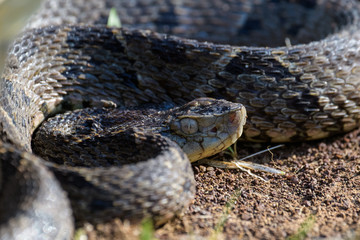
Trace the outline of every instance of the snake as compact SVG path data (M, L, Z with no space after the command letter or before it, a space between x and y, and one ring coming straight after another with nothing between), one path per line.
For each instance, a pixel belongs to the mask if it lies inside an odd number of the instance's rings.
M360 113L359 2L351 0L290 0L236 1L226 0L196 1L184 0L180 1L138 0L126 1L104 0L46 0L10 48L0 83L1 95L0 101L1 167L12 171L1 171L1 201L7 203L0 206L12 206L1 210L0 236L5 239L23 239L24 234L44 239L71 239L73 228L70 205L60 183L66 181L73 183L66 188L81 191L90 198L98 193L97 188L102 187L104 192L115 183L114 173L121 167L100 167L93 170L66 165L62 166L51 164L32 153L32 134L49 117L68 110L87 108L137 107L142 105L170 103L176 106L182 106L197 98L223 99L246 106L247 118L241 141L270 142L287 142L315 140L350 131L359 125ZM179 160L183 154L178 145L159 135L131 129L119 137L120 143L136 147L136 141L144 140L144 150L139 151L160 153L161 161L170 155L177 155L174 162L162 161L154 162L145 160L149 165L140 170L142 177L133 175L138 164L126 165L123 176L128 178L135 194L137 186L147 184L154 187L149 197L150 202L132 197L94 201L85 214L91 214L92 210L100 210L109 215L116 214L116 206L130 203L147 208L149 204L164 216L174 216L168 210L151 204L154 199L173 206L183 208L188 200L181 201L177 193L185 190L171 190L157 185L161 175L172 177L179 176L172 171L180 166ZM121 19L121 27L105 27L110 8L116 8ZM108 183L96 180L94 176L104 176ZM160 196L168 196L181 202L171 202ZM119 195L127 193L128 189L116 189ZM106 170L110 171L112 177L106 178ZM176 181L168 180L169 185L175 185ZM184 163L183 169L190 169L189 165ZM191 186L185 189L190 196Z
M88 108L55 116L43 124L36 133L33 142L33 151L45 160L67 166L61 169L57 166L50 166L70 196L75 219L93 222L98 218L102 221L116 217L125 217L129 220L140 219L151 216L154 222L159 224L171 217L174 213L179 212L188 204L194 193L194 178L190 167L190 163L222 151L235 142L241 136L246 117L246 112L243 105L226 101L200 97L182 106L169 109L153 109L148 106L144 109L108 109ZM153 133L160 133L156 137ZM72 166L82 166L76 168Z

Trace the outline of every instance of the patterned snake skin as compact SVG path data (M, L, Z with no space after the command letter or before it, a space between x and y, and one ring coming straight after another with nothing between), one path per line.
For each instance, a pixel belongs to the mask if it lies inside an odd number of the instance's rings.
M56 112L74 108L114 106L137 106L143 103L160 103L167 102L180 105L199 97L223 98L246 106L248 117L244 132L244 140L281 142L317 139L352 130L359 125L360 111L360 96L359 91L360 63L359 2L349 0L310 0L216 1L195 1L191 0L175 1L143 0L124 1L106 0L48 0L31 20L26 30L17 39L9 51L8 60L0 84L1 93L0 106L0 124L1 139L21 150L31 152L31 135L43 120ZM51 239L65 239L64 234L71 234L70 220L66 221L69 211L63 211L50 226ZM117 7L124 28L104 28L110 7ZM65 170L59 178L72 176L73 183L87 184L85 175L67 174ZM2 159L8 159L7 154L22 154L7 144L2 144ZM25 153L25 159L36 165L38 160L33 155ZM0 236L6 236L6 227L3 223L0 227ZM2 172L2 183L9 178ZM94 207L108 207L101 203ZM7 224L13 225L6 215ZM151 139L155 146L158 139ZM43 173L52 179L51 173Z

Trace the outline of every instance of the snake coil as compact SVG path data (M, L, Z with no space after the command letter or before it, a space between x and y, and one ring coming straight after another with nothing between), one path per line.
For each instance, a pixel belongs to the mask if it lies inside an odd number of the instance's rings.
M8 59L0 83L1 94L0 105L1 161L1 199L11 196L17 199L12 206L8 200L3 200L16 211L0 215L0 236L5 239L19 238L29 231L38 235L39 228L45 239L59 239L70 238L72 226L68 204L52 175L40 165L40 160L30 153L32 134L45 119L57 112L76 108L118 106L136 106L146 103L169 103L180 105L199 97L223 98L229 101L242 103L247 109L248 118L244 131L244 139L255 141L269 141L278 142L317 139L352 130L359 125L360 109L359 79L360 75L359 2L351 0L338 0L224 1L179 1L141 0L127 1L47 0L9 50ZM111 7L117 8L124 28L105 28L108 11ZM53 216L46 216L26 209L48 204L62 208ZM33 193L42 193L49 188L51 193L41 198L50 201L45 204L37 203ZM36 231L29 229L25 219L29 216L44 225L33 225ZM19 186L18 191L6 186L13 176L20 181L12 186ZM75 185L79 178L82 185L86 176L79 173L78 177L71 175ZM285 39L290 39L291 44L281 48ZM35 183L30 185L28 179L36 179ZM43 185L43 179L48 179L48 185ZM61 200L52 200L55 195ZM251 45L255 47L240 47Z

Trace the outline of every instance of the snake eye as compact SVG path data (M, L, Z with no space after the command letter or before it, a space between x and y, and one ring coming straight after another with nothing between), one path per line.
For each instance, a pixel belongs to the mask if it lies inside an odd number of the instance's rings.
M189 118L185 118L180 120L181 128L182 131L186 134L192 134L198 131L198 125L196 120Z

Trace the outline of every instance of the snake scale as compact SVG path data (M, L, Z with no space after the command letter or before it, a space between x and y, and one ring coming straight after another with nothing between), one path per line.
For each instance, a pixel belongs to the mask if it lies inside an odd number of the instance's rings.
M2 239L21 239L25 236L38 239L70 239L73 229L69 204L60 186L43 165L53 170L60 181L68 181L74 184L68 188L81 189L85 194L94 194L93 186L108 188L113 183L115 168L106 169L111 177L106 177L105 169L97 168L88 176L81 170L72 171L69 167L55 167L30 153L32 134L45 119L59 111L88 107L135 107L146 103L182 105L198 97L210 97L241 103L246 107L248 116L243 135L243 140L276 142L299 141L317 139L352 130L359 125L360 111L360 95L359 91L360 63L359 2L350 0L279 0L247 1L243 0L205 1L136 0L126 1L47 0L12 45L0 84L1 94L0 104L1 162L0 235ZM160 179L175 186L180 175L171 171L180 170L192 183L190 165L180 160L182 156L176 156L174 163L145 161L148 165L139 170L141 176L138 185L149 182L154 191L146 197L168 201L159 195L174 194L169 199L177 198L178 190L156 191ZM177 145L158 136L145 134L141 137L144 141L144 152L160 152L161 159L175 155L183 155ZM110 7L116 7L121 18L123 28L105 28L106 21ZM88 212L101 208L106 213L116 214L116 201L96 202ZM177 202L169 202L174 211L187 206L192 187L181 178L189 196ZM120 143L136 146L139 136L131 131L119 139ZM132 174L137 164L126 165L123 175ZM109 183L91 182L95 175L104 177ZM168 217L174 215L154 205L158 212ZM146 203L141 199L135 201L133 196L128 198L137 206ZM126 194L126 190L119 189L119 194ZM281 48L286 39L288 44ZM134 187L136 182L128 182Z

